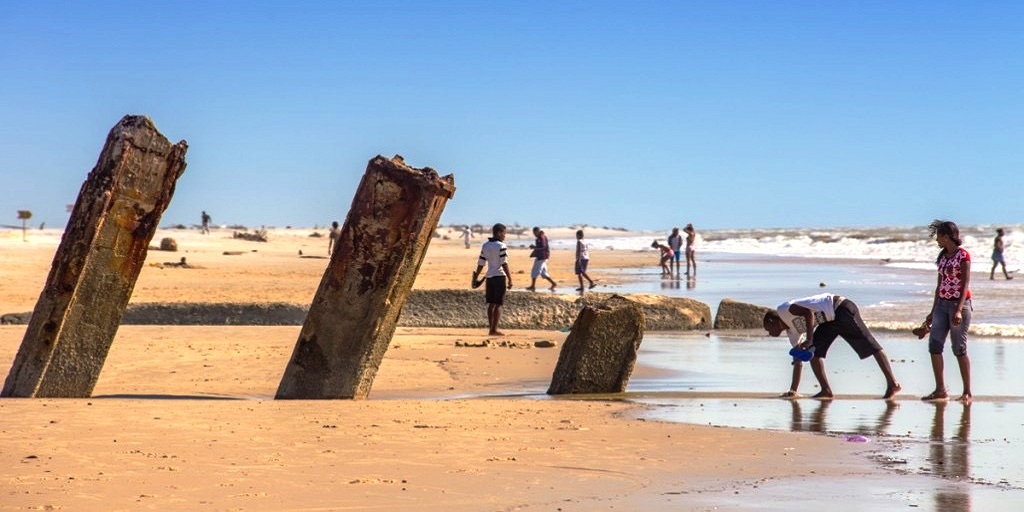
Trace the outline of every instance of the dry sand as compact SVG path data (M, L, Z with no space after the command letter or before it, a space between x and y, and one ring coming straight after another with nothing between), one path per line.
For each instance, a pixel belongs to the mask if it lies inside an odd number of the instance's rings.
M531 347L534 340L564 341L565 334L551 331L512 331L504 339L515 347L457 348L456 341L477 342L485 338L479 330L399 328L376 379L368 401L279 401L271 400L298 334L299 327L234 327L122 326L91 400L0 399L0 509L125 510L129 509L286 510L722 510L755 508L772 500L800 500L808 496L822 504L867 495L869 487L895 477L864 457L864 447L819 435L695 426L640 420L641 406L617 401L550 399L543 396L559 351ZM166 235L178 240L179 253L151 251L133 296L132 302L310 302L328 260L298 256L326 256L326 238L309 238L310 230L273 231L268 244L231 239L231 230L217 230L205 237L194 231L160 231L153 243ZM0 313L30 311L47 276L60 233L31 231L26 243L17 231L0 232ZM415 285L420 288L465 288L476 262L478 238L468 250L454 231L448 240L435 238ZM594 250L592 276L608 283L600 268L654 264L652 253ZM0 326L0 364L7 373L26 326ZM511 256L517 289L529 285L529 251L517 249ZM554 251L551 271L570 290L572 252ZM178 261L182 255L197 269L159 268L160 263ZM916 477L901 475L907 489Z

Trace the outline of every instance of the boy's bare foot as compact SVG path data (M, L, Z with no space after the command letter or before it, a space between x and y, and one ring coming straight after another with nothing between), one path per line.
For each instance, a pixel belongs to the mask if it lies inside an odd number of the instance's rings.
M533 286L528 286L530 287L526 287L525 290L530 291L535 291L535 287Z
M790 390L779 395L779 398L790 399L800 398L802 395L801 396L798 392L791 390Z
M973 398L971 393L965 393L960 397L957 400L965 404L969 404L972 402L972 398Z
M945 390L937 390L927 395L922 397L921 400L926 401L939 401L948 400L948 392Z
M892 387L888 387L882 399L891 399L902 390L902 386L897 383Z
M832 392L823 390L812 396L811 398L822 400L832 400L834 397Z
M505 333L504 333L500 331L490 331L488 335L489 336L505 336Z

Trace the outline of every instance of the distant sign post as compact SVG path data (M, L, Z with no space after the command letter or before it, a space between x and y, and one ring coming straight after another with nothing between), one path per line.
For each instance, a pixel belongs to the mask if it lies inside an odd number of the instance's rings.
M23 241L27 242L27 237L26 233L27 227L27 220L32 217L31 211L25 210L18 210L18 218L22 220L23 224Z

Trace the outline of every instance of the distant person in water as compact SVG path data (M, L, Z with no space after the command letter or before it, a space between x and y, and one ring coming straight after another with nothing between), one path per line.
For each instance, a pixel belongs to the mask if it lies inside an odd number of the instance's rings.
M333 221L330 229L328 235L328 245L327 252L330 256L336 246L341 233L338 221Z
M696 247L696 233L692 224L688 223L684 228L684 232L687 233L685 250L687 267L686 274L694 276L696 275L697 267L695 255ZM692 275L690 269L692 264Z
M477 267L473 275L474 288L477 284L480 274L486 265L487 270L485 277L485 298L487 305L487 315L490 336L504 336L503 332L497 331L506 290L512 287L511 273L507 261L507 247L504 241L506 234L506 226L498 222L492 228L492 237L482 245Z
M583 283L585 278L589 283L589 289L595 288L596 284L594 280L587 273L589 262L589 249L588 245L584 240L584 234L583 230L577 230L576 235L577 240L575 262L575 272L579 281L579 287L575 290L583 293L584 289Z
M683 245L683 238L680 234L678 227L674 227L670 235L667 240L669 246L673 252L673 260L672 264L675 272L678 275L680 271L680 267L683 255L682 249Z
M962 243L957 225L950 221L934 220L929 227L930 233L941 249L936 261L938 273L932 309L925 319L925 325L930 327L929 350L936 388L921 400L948 400L948 391L945 384L943 353L946 337L949 336L952 351L957 360L963 384L963 392L959 400L968 403L972 398L970 360L967 351L967 335L971 320L973 308L970 287L970 254L961 247Z
M550 290L554 291L558 284L551 278L548 271L547 262L550 257L550 251L549 242L547 237L543 230L538 227L533 227L533 233L536 238L535 243L529 246L532 250L531 255L535 260L531 272L531 285L525 289L529 291L535 291L537 278L542 277L550 283Z
M1004 240L1003 242L1004 231L1001 227L996 230L997 235L994 240L992 256L991 257L993 264L990 273L990 280L994 280L994 273L997 267L1001 265L1005 279L1010 280L1014 278L1007 273L1004 256Z
M826 293L809 297L787 301L772 311L767 311L763 319L763 326L771 336L777 337L785 330L792 345L803 350L813 350L810 365L821 388L814 398L831 400L834 396L825 372L824 360L831 345L837 337L842 337L855 351L861 360L873 355L888 385L882 398L891 399L903 388L895 379L886 354L866 326L855 303L842 296ZM802 368L801 361L794 357L792 377L790 389L780 397L794 398L799 396L798 391Z
M662 275L671 275L671 263L674 253L670 247L661 243L657 240L653 240L651 247L659 250L659 264L662 271Z

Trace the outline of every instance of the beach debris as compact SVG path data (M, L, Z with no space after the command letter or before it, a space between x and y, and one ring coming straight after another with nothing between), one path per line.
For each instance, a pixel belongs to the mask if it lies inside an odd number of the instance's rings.
M268 242L268 235L266 229L262 228L252 232L244 231L237 231L233 232L233 238L250 241L263 242Z
M870 439L864 436L860 435L851 435L846 437L846 441L848 442L861 443L865 443L870 442Z
M729 298L724 298L719 303L714 322L714 329L762 329L765 313L774 309L763 306L737 301Z
M557 346L555 342L548 340L536 340L533 345L537 348L552 348Z
M160 245L159 247L161 251L175 252L178 250L178 246L176 240L170 237L166 237L161 239Z
M824 282L819 282L819 287L827 287L827 284Z
M53 261L51 271L34 310L20 347L0 395L7 397L83 398L91 395L121 321L161 217L171 200L177 181L186 168L187 143L182 141L172 145L146 116L127 115L110 130L97 162L82 186Z
M455 341L455 347L480 348L487 347L491 345L490 341L485 339L479 342L467 342L459 340Z
M198 268L194 266L187 263L186 258L187 257L183 257L177 262L150 263L150 267L161 268Z
M645 329L644 311L640 304L621 296L614 295L602 303L585 306L578 315L571 332L563 343L547 394L618 393L625 390L634 366Z
M28 323L31 317L32 312L22 312L18 313L11 313L0 315L0 325L24 325Z
M431 168L412 168L398 155L390 159L378 155L369 161L335 246L335 251L324 273L276 393L278 399L362 399L368 396L376 373L390 342L445 205L455 192L454 175L441 176Z

